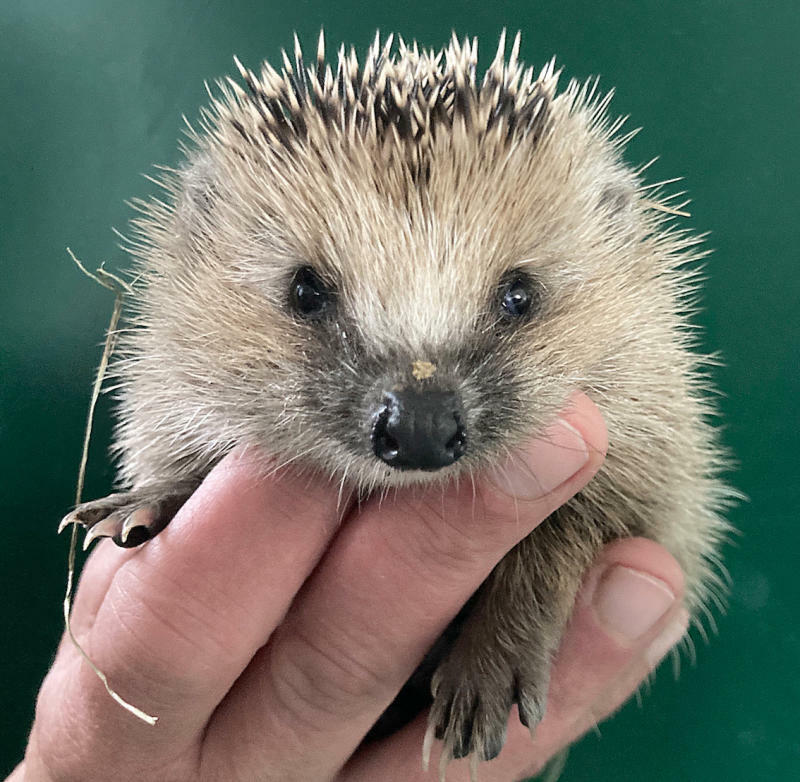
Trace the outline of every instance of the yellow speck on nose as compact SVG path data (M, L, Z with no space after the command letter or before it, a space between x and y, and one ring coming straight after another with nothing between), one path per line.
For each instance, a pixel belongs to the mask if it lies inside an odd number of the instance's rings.
M412 373L415 379L420 380L428 379L434 375L437 369L436 365L428 361L421 360L412 361Z

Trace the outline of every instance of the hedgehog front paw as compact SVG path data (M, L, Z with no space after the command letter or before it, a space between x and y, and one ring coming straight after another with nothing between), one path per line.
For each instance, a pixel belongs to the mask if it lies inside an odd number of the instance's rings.
M81 504L63 518L59 526L59 532L72 524L79 524L87 530L83 545L85 551L96 538L109 537L120 547L136 547L150 539L164 529L189 495L183 492L166 494L145 490L111 494L104 498Z
M446 660L438 669L432 680L434 701L430 711L428 733L443 742L442 769L450 759L469 757L482 761L491 760L497 756L505 743L509 713L514 703L518 703L519 719L532 732L544 716L547 688L547 675L538 676L520 666L507 661L495 659L488 665L479 665L476 660L465 659L457 653Z

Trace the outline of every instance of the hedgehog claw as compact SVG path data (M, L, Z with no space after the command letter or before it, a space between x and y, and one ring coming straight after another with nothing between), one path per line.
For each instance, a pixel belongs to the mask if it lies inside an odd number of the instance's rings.
M59 535L69 526L80 523L78 519L75 516L73 512L71 512L63 517L59 524L57 532Z
M120 541L123 546L129 545L129 537L132 531L137 528L141 529L143 534L146 534L146 540L150 537L149 530L154 526L155 518L155 509L151 506L144 506L136 509L126 517L119 532Z
M112 537L118 531L118 522L114 515L101 520L93 525L87 530L83 543L83 550L86 551L95 539L103 537Z
M470 763L470 774L477 763L491 760L499 754L505 742L510 711L514 703L518 705L520 721L533 733L544 715L548 680L547 673L541 674L537 668L522 660L507 661L505 665L498 665L492 682L488 683L486 678L469 660L462 657L456 648L438 668L431 683L433 702L429 714L428 728L423 746L423 764L429 763L433 739L442 741L442 750L440 772L452 760L468 758Z
M140 545L156 535L167 525L181 506L197 486L198 481L187 480L181 483L149 486L127 492L116 493L100 499L81 504L63 518L59 526L59 533L72 524L80 524L87 530L83 545L84 551L99 537L110 537L119 546L130 548Z

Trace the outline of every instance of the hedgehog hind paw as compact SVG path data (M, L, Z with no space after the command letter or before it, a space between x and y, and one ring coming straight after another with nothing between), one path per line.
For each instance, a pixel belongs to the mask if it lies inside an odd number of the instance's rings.
M505 742L510 703L497 711L487 707L487 703L477 693L465 699L463 692L454 692L448 697L440 697L435 701L430 714L431 724L435 738L443 742L443 756L445 764L451 759L469 758L471 762L491 760L498 755Z
M532 738L545 712L548 674L537 675L536 669L520 663L498 668L491 679L480 675L460 658L454 656L436 671L432 685L434 700L429 713L428 729L423 748L423 761L428 763L434 738L441 742L441 754L439 764L440 779L444 779L445 770L451 760L468 759L472 779L476 773L479 764L493 759L499 755L506 741L509 720L513 705L517 703L519 721L530 731Z

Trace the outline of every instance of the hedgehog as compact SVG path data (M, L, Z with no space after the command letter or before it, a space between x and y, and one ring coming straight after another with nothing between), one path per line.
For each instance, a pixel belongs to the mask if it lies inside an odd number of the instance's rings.
M557 89L559 74L552 59L537 73L519 60L519 32L507 57L504 31L495 56L479 79L476 39L453 40L439 52L376 36L364 59L340 46L335 71L326 60L323 34L309 66L297 41L279 71L266 62L258 74L236 62L242 80L220 79L183 149L184 161L161 176L165 198L139 202L129 242L134 278L113 372L118 401L114 448L119 467L117 493L80 505L63 519L87 528L86 543L106 535L122 546L138 546L162 530L215 464L237 445L257 446L282 464L333 477L363 496L418 484L450 481L492 467L522 442L543 432L576 389L584 391L603 413L610 444L604 466L589 484L505 556L464 608L372 730L373 737L389 733L428 706L430 728L448 758L492 759L502 748L511 706L532 730L545 712L549 672L585 570L607 542L642 535L667 547L686 573L686 605L698 625L725 588L718 552L726 532L726 458L710 416L708 358L700 353L693 321L702 238L677 227L671 197L622 160L627 140L594 79Z

